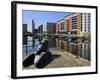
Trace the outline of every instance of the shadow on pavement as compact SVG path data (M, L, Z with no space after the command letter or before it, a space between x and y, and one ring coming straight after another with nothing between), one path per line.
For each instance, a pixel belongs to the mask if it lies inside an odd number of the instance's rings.
M49 53L48 53L41 58L39 62L35 65L37 69L38 67L40 69L45 67L49 64L55 59L60 57L61 55L54 54L52 55L50 51Z
M53 59L55 59L61 57L61 55L55 54L52 55Z
M49 64L55 59L61 57L61 55L55 54L52 55L50 51L49 53L44 54L40 59L35 65L36 68L43 68ZM23 61L23 65L24 67L28 67L34 64L34 61L35 55L33 54L31 55Z

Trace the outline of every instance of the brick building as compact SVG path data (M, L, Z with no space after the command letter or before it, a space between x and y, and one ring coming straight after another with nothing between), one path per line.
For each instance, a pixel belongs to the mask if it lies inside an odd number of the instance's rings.
M58 21L57 20L56 29L56 33L59 34L69 34L67 33L74 35L78 33L81 35L84 33L90 33L90 13L73 13L67 16L64 16L64 18Z

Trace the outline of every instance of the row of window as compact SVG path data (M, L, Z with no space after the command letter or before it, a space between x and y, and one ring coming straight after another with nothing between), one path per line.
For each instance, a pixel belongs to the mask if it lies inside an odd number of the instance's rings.
M90 13L81 13L81 18L80 16L81 22L81 26L83 26L83 23L85 27L89 26L90 28ZM73 16L75 17L72 17L72 29L77 29L77 16ZM61 25L61 30L64 30L64 22L62 22ZM66 20L67 24L67 27L69 27L69 20ZM83 22L83 18L84 16L84 24ZM90 31L90 29L87 30ZM82 32L82 27L81 30ZM83 15L83 14L84 14L85 15ZM85 31L86 31L86 30L85 29Z

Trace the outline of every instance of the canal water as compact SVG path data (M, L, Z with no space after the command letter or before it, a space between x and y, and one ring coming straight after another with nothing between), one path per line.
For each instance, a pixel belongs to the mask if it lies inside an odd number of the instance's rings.
M52 48L55 49L53 48L58 49L64 51L69 52L75 55L76 55L77 58L79 56L90 61L91 60L90 57L91 59L90 55L91 57L90 43L85 42L71 41L67 41L67 40L63 38L59 38L52 36L46 36L48 40L48 44L49 48ZM31 54L36 52L37 50L38 45L40 44L43 38L42 36L37 36L35 37L33 38L35 39L30 38L27 43L27 45L23 45L23 54ZM27 46L27 50L26 48ZM53 49L49 49L51 50Z

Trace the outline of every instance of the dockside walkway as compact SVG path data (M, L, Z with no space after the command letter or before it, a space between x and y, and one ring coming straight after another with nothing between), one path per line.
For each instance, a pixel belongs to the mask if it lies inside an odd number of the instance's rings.
M77 67L86 66L90 66L90 61L89 61L85 59L80 57L76 58L76 55L74 55L68 52L64 51L63 52L59 49L55 48L50 48L52 49L49 49L53 56L53 60L50 62L52 63L50 63L45 67L43 68L57 68L70 67ZM30 66L26 68L27 67L23 67L23 69L35 69L35 66L33 65ZM27 55L23 55L23 60L25 60L29 55L28 53Z

